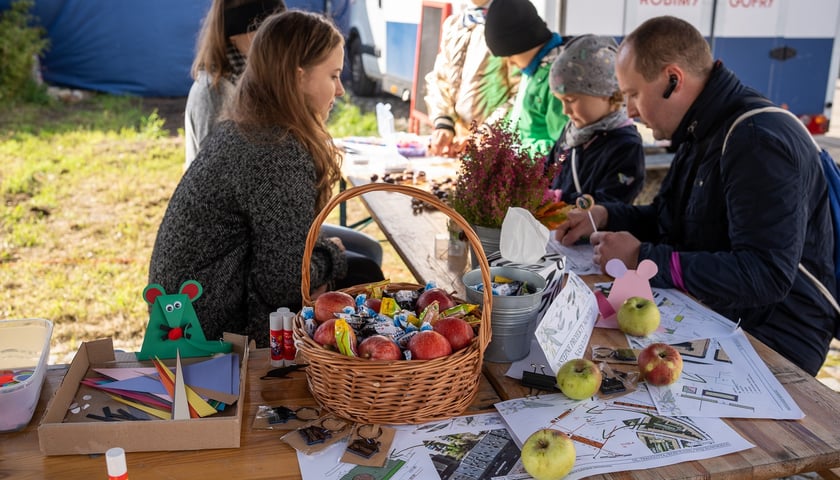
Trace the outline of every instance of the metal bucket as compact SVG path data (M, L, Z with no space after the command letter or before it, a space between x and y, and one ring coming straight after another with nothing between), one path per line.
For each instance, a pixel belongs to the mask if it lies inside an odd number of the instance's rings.
M546 283L544 277L528 270L512 267L490 267L491 279L498 275L514 280L525 281L536 293L520 296L494 296L491 314L491 323L492 337L484 353L485 360L493 362L510 362L522 359L528 355L531 343L530 338L539 308L541 299ZM482 283L480 269L474 269L463 276L467 300L474 304L482 304L482 293L472 287Z

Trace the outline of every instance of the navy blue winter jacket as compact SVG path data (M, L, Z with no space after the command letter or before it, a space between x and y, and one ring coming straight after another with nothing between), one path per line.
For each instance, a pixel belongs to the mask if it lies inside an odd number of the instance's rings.
M551 189L562 189L562 201L572 205L578 197L584 193L592 195L596 203L611 201L631 203L642 190L645 173L644 152L641 137L633 124L618 128L599 132L587 143L574 148L577 173L582 191L578 191L574 183L571 164L572 156L572 149L563 149L561 140L556 142L549 155L549 162L562 161L561 170L552 183Z
M764 113L747 118L734 129L722 158L721 147L730 125L741 112L770 103L757 92L743 85L732 72L718 62L704 90L683 118L671 141L677 148L670 171L652 205L639 207L619 204L608 205L610 231L628 230L643 242L639 259L653 259L660 269L651 284L658 287L675 288L672 267L677 260L682 272L682 281L687 292L734 322L740 319L742 327L814 376L823 363L834 331L835 314L828 302L797 268L800 262L832 291L836 291L832 255L834 244L826 183L815 147L795 120L781 113Z

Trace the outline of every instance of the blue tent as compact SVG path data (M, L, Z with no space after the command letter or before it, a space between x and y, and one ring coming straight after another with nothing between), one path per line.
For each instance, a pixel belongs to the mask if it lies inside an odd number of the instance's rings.
M186 97L191 84L190 70L202 21L212 0L36 0L32 13L46 30L50 45L41 60L43 79L50 84L109 93L156 97ZM331 6L336 24L345 32L349 16L347 6L349 0L332 0ZM288 7L320 12L325 12L325 1L285 0ZM0 0L0 11L8 9L13 0Z

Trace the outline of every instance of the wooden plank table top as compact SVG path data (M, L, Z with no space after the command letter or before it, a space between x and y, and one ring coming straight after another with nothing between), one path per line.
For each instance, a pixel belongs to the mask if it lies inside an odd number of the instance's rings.
M242 423L240 448L191 451L149 452L130 452L126 454L129 477L133 480L144 479L300 479L301 475L295 450L280 439L285 432L251 428L259 405L316 405L306 385L305 373L301 371L291 373L288 378L260 380L270 368L268 349L251 350L244 399L246 406ZM67 366L50 366L35 413L29 425L19 432L0 433L0 478L23 479L83 479L108 478L104 455L43 456L39 449L37 426L50 398L63 379ZM500 400L486 377L482 376L478 393L470 411L486 411Z
M463 274L471 270L470 257L469 252L462 256L438 258L435 251L435 237L439 234L447 234L447 214L436 210L426 210L416 214L412 211L411 198L400 193L377 191L364 194L361 198L367 209L397 253L401 257L418 284L424 284L431 280L441 287L461 298L465 298L465 288L462 281ZM351 185L362 185L370 182L369 178L352 176L347 178Z
M786 421L763 419L728 419L724 420L757 447L748 450L712 459L690 462L648 470L598 475L589 478L606 480L651 479L693 479L710 478L733 479L769 479L803 472L818 471L827 479L837 478L835 473L840 465L840 395L823 384L759 341L749 336L756 350L782 385L786 388L806 415L804 419L797 421ZM383 192L372 192L364 195L365 202L377 223L420 283L433 278L439 285L461 292L463 288L461 280L462 271L451 270L444 259L435 259L432 237L446 231L446 216L440 212L427 212L411 216L410 200L403 195ZM523 397L529 392L517 380L504 376L510 365L485 362L484 372L502 399ZM618 331L598 329L594 331L591 341L604 345L626 345L626 341ZM590 284L610 279L606 276L595 276L586 279ZM358 179L362 184L370 180Z
M818 471L828 479L832 478L827 471L840 466L840 395L829 388L753 337L748 335L753 346L772 372L797 403L806 416L800 420L743 419L723 419L755 447L750 449L714 458L659 467L650 470L619 472L586 477L592 480L693 479L772 479L804 472ZM530 390L522 386L519 380L504 376L511 364L484 362L484 372L502 399L526 397ZM595 328L589 344L627 346L625 337L618 330Z

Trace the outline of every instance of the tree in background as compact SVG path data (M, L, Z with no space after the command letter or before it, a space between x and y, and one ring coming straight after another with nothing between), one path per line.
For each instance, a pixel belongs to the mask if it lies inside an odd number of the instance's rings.
M44 36L44 29L35 26L35 17L30 13L34 4L34 0L18 0L12 3L9 10L0 13L0 56L3 60L0 64L0 102L5 103L17 100L31 101L43 97L44 87L37 82L33 76L33 70L37 63L37 58L47 49L49 42Z

